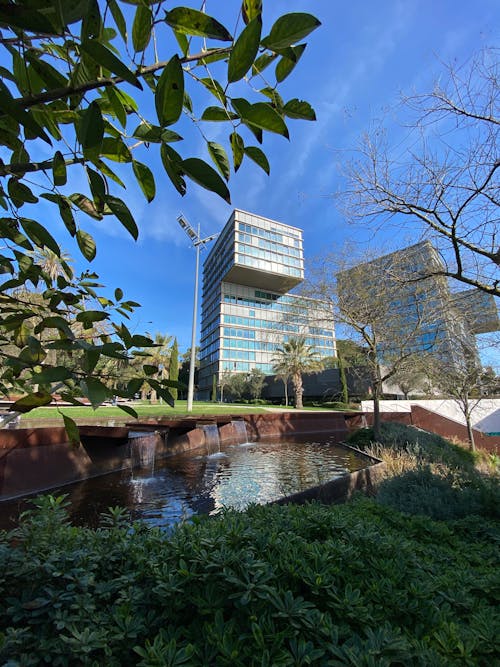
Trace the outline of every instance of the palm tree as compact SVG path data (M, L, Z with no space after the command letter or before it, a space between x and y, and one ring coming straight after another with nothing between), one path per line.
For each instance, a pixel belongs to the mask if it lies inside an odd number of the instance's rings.
M301 336L296 338L291 338L281 346L276 349L276 355L273 360L273 371L278 375L282 377L288 376L292 379L295 395L295 408L302 408L303 404L302 400L303 392L302 374L316 372L322 369L322 364L312 346L307 345L305 337Z
M148 336L154 340L154 346L147 349L146 359L147 363L158 368L158 370L154 375L154 379L161 380L167 377L170 357L170 348L173 336L157 332L153 338L149 333ZM158 398L156 390L151 390L144 384L141 393L141 398L145 401L150 390L150 399L152 403L157 402Z

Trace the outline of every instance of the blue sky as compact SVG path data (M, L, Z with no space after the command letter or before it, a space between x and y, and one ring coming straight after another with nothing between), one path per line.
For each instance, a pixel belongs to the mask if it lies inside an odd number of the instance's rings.
M85 221L83 226L94 236L99 251L91 266L109 288L121 287L127 297L143 304L133 316L131 328L137 332L162 332L177 336L181 352L190 345L195 253L175 219L181 211L194 226L200 222L203 236L220 231L235 206L303 229L306 261L353 239L388 250L419 240L409 232L371 234L368 230L348 226L331 195L343 187L339 167L356 146L359 138L374 120L384 117L386 126L396 134L403 130L397 125L396 112L400 92L426 92L443 69L441 61L462 63L483 46L498 45L500 10L498 0L480 0L476 3L452 0L395 0L336 2L329 0L265 1L268 27L277 15L293 11L307 11L317 16L323 25L308 38L308 46L300 63L280 89L285 100L296 96L309 101L316 110L317 122L289 121L290 141L276 135L266 135L263 146L271 165L270 178L247 158L236 175L230 178L232 207L213 194L189 182L187 195L182 199L170 183L157 159L145 152L136 157L154 168L157 182L157 196L149 206L134 183L121 195L133 211L141 231L137 243L117 223ZM192 124L186 121L182 128L191 138L182 155L206 157L202 139ZM85 266L69 237L60 237L63 247L75 257L75 268L79 270ZM221 124L213 123L208 129L214 139L223 142L229 130L223 132ZM235 1L226 4L235 10L240 4Z

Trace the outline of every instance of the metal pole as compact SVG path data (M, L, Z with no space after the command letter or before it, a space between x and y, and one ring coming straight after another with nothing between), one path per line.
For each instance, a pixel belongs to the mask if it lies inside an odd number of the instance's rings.
M194 379L196 356L196 328L197 308L198 286L199 261L200 247L200 243L196 243L196 258L195 277L194 300L193 307L192 328L191 349L191 353L188 388L187 409L188 412L192 412L193 406L194 384ZM200 238L200 227L198 224L198 238Z

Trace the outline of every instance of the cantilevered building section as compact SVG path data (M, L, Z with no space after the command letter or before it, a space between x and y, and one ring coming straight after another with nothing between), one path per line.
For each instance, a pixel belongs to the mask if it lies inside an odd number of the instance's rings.
M276 348L290 337L303 335L309 345L313 345L320 357L335 357L335 346L333 317L325 317L325 304L288 293L304 279L302 230L291 226L235 209L204 262L203 275L202 313L198 394L201 399L210 397L215 375L217 384L223 372L247 373L255 368L267 375L272 374L272 361Z
M341 297L351 310L358 300L360 312L368 312L375 306L382 317L375 317L373 324L367 316L367 323L372 325L378 336L382 358L405 353L429 353L450 364L463 365L464 354L471 355L479 362L475 339L476 334L499 330L499 321L494 298L476 289L452 293L447 278L438 272L444 271L444 265L438 253L428 240L414 245L356 266L338 274L337 279Z

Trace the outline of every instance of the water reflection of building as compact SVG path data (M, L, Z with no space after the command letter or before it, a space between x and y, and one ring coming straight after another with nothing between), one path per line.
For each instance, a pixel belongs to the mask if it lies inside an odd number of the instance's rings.
M218 382L223 372L247 373L253 369L257 369L268 375L272 373L272 360L277 346L293 336L304 335L309 345L313 345L320 357L335 356L334 322L325 322L324 305L319 308L319 302L289 293L304 279L302 229L235 209L204 262L203 279L202 316L198 397L203 400L210 396L214 375Z

